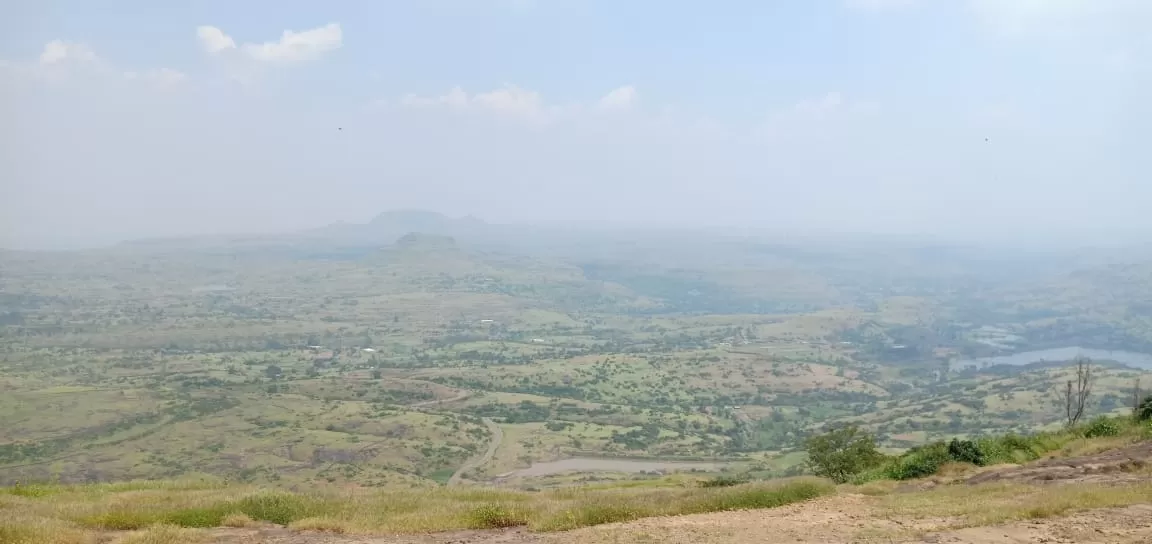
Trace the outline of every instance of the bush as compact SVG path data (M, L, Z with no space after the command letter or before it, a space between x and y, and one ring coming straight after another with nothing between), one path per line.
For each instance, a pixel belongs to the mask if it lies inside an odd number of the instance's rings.
M887 468L887 476L892 479L901 480L920 478L934 474L944 464L952 461L948 448L944 443L939 442L912 449Z
M1105 437L1118 436L1121 431L1119 424L1112 418L1101 416L1092 420L1085 431L1084 436L1088 438Z
M731 476L719 476L717 477L699 482L700 487L707 488L729 487L749 483L747 478Z
M1138 421L1152 421L1152 395L1150 395L1145 397L1139 406L1136 412L1136 417Z
M190 508L174 511L163 517L166 524L188 528L212 528L221 526L224 519L227 514L228 510L225 505L219 505L203 508Z
M1046 435L1039 435L1030 438L1012 434L982 439L977 442L977 446L983 455L985 464L988 465L1002 463L1018 463L1038 459L1042 453L1056 449L1060 446L1059 442Z
M470 511L467 516L469 527L476 529L500 529L528 525L528 519L526 515L503 506L494 504L481 506Z
M974 442L967 440L962 441L954 438L948 445L948 452L949 456L953 461L972 464L982 467L985 463L985 457L983 453Z

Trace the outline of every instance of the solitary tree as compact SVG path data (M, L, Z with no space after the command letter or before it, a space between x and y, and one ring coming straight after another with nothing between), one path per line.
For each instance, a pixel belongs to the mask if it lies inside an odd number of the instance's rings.
M826 433L807 439L806 446L808 457L807 466L816 475L828 478L838 483L844 483L852 476L877 465L884 455L877 451L874 436L861 430L855 424L844 427L833 429Z
M1140 420L1141 395L1140 384L1140 378L1138 375L1135 379L1133 389L1133 416Z
M1147 395L1139 405L1136 414L1137 419L1140 421L1152 421L1152 395Z
M1076 365L1076 379L1067 381L1064 396L1066 423L1068 427L1075 426L1083 417L1092 386L1093 370L1091 364L1091 360L1085 357L1077 357L1075 361Z

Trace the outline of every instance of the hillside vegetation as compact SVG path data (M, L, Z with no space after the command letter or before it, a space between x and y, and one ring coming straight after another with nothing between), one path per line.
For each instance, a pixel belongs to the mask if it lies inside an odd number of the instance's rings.
M783 476L800 474L804 440L827 425L858 424L876 435L882 447L897 451L945 438L1032 431L1060 423L1059 394L1069 370L1057 362L1028 366L960 366L961 359L1059 346L1143 350L1152 339L1149 313L1140 303L1152 289L1148 266L1094 255L1061 257L1079 268L1061 269L1061 260L965 250L794 244L714 237L650 238L557 237L548 249L534 235L508 234L499 248L492 241L510 228L417 217L432 234L408 234L379 245L353 245L405 230L394 214L362 227L245 241L157 242L74 253L3 252L0 266L0 483L39 481L85 482L175 478L193 473L290 489L301 484L422 487L473 481L528 487L569 482L573 478L620 479L620 471L575 477L530 465L589 456L650 461L647 465L616 464L622 474L689 469ZM1141 370L1098 360L1092 415L1127 410ZM670 461L706 461L707 465L660 465Z
M219 525L229 518L367 531L411 527L454 529L505 524L561 528L661 514L700 512L744 505L773 505L830 492L826 483L745 483L808 475L810 442L834 429L855 428L869 436L875 454L838 480L863 484L891 478L923 478L961 461L980 467L1034 461L1082 440L1083 431L1065 429L1064 390L1076 371L1068 361L1088 349L1093 377L1081 424L1129 414L1152 380L1152 257L1139 250L1031 253L868 240L775 240L677 232L586 232L525 229L398 211L364 225L345 225L272 237L156 240L80 252L0 252L0 485L10 486L3 499L39 524L75 531ZM399 493L422 508L408 519L403 512L365 517L358 504L382 504ZM287 505L292 518L264 519L264 501ZM1023 353L1013 364L992 364L990 357ZM58 502L67 514L25 508ZM551 506L530 509L522 504L542 495ZM559 512L597 511L573 522ZM100 496L125 510L101 511ZM1125 426L1115 436L1137 436Z

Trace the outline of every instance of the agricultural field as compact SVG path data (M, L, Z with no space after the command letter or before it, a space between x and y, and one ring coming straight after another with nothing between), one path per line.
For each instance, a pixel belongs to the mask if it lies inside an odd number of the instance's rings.
M206 475L241 483L286 487L427 487L483 483L521 487L555 486L579 482L666 477L667 473L751 473L777 477L801 472L803 440L831 424L858 423L876 434L886 450L895 452L934 440L1059 427L1063 417L1060 395L1070 371L1061 361L1019 366L959 362L1030 350L1080 348L1152 353L1152 292L1152 267L1144 263L1086 262L996 268L983 260L954 257L947 266L905 248L872 253L833 248L799 251L766 244L681 246L630 254L617 249L494 247L441 235L410 234L392 242L351 248L305 241L259 245L130 244L82 252L0 252L0 482L96 482ZM1138 381L1152 389L1152 364L1119 364L1106 356L1095 361L1092 415L1128 410Z

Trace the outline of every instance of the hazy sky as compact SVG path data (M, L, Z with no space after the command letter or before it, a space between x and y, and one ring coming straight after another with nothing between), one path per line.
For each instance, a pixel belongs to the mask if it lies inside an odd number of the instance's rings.
M1152 219L1152 0L817 0L673 1L517 0L92 2L43 0L0 4L0 247L55 247L107 243L124 238L199 233L276 231L367 219L386 209L421 208L501 222L587 220L661 224L809 228L825 230L979 236L1010 233L1150 232Z

